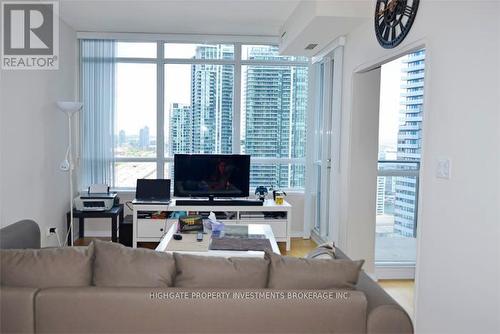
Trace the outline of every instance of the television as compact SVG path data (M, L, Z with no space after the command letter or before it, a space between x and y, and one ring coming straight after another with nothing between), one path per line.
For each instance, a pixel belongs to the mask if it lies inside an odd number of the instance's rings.
M250 163L250 155L201 154L175 154L174 159L174 196L179 197L206 197L210 198L219 197L249 197Z

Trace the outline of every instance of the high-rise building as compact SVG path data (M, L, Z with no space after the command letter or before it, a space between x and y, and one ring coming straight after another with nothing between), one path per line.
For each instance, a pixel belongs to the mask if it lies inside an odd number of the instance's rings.
M379 215L383 215L385 212L385 193L386 181L386 177L382 176L378 176L380 177L377 177L377 193L376 210L376 214Z
M245 93L244 106L245 128L243 144L245 153L264 158L281 158L304 157L305 141L305 115L307 100L307 68L270 65L252 65L247 67L244 76L243 88ZM269 185L285 187L302 186L298 183L304 179L304 171L302 167L272 164L267 165L254 165L251 172L252 186ZM275 47L262 46L249 49L248 59L261 60L279 60Z
M383 215L385 212L385 199L387 178L384 176L378 176L377 179L377 187L376 208L376 214L379 215ZM378 158L379 162L381 160L385 160L386 158L385 151L381 151L379 150Z
M126 141L126 134L124 130L123 129L119 131L118 141L119 145L120 146L121 146L125 145Z
M177 103L173 103L170 108L170 143L171 155L178 153L192 153L193 147L193 130L192 123L193 119L191 106L184 105Z
M147 126L143 127L145 128L140 129L139 134L139 147L142 149L149 149L150 144L150 140L149 127Z
M308 68L304 66L292 67L292 104L291 143L291 158L303 158L307 155L305 151L306 145L306 128L307 118L308 76ZM290 172L290 182L289 187L294 188L301 188L305 187L305 165L292 165Z
M397 160L402 161L419 162L421 157L422 119L423 107L425 50L420 50L405 57L402 62L402 79L401 110L402 122L399 128L397 150ZM416 237L416 226L418 187L416 177L396 177L395 214L394 232L405 237Z
M282 158L305 158L307 91L308 70L306 66L256 65L244 66L243 75L243 121L245 130L242 141L244 152L257 157ZM182 152L205 153L232 153L234 65L192 64L191 69L191 107L175 103L171 105L170 144L173 154ZM304 165L289 165L270 164L268 165L253 165L251 173L252 186L259 185L289 187L304 187L305 169ZM234 47L227 45L204 45L197 47L195 59L234 59ZM247 59L262 60L280 60L275 46L251 46ZM182 128L180 123L190 123Z
M192 64L192 70L191 83L192 87L191 94L191 104L193 119L193 151L197 153L232 153L232 128L233 94L234 69L232 65ZM234 59L234 50L233 46L225 45L206 45L197 47L195 59Z

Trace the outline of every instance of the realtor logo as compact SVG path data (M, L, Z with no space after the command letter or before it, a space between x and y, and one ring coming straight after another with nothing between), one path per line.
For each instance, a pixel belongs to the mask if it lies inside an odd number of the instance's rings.
M54 1L6 1L2 3L2 69L48 69L53 70L58 69L59 35L59 11L58 2Z

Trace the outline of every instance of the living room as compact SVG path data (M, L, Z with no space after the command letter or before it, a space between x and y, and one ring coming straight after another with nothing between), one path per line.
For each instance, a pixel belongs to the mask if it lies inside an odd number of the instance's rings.
M2 332L167 332L500 333L500 119L500 3L496 1L375 1L299 0L61 1L2 1L2 48L0 134L0 211L1 285L0 292ZM122 312L142 312L123 321L105 307ZM205 325L218 311L225 314L217 325ZM262 318L257 325L246 324L248 318ZM196 312L198 321L182 314Z

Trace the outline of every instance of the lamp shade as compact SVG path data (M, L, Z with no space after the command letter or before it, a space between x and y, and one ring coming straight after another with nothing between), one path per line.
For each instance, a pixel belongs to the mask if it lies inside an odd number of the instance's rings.
M79 111L83 107L83 103L79 102L69 101L58 101L57 104L58 108L65 112L72 113Z

